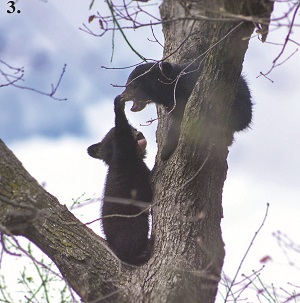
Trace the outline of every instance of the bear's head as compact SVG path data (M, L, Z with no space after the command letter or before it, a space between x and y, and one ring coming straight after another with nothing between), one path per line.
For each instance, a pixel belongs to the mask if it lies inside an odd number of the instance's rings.
M147 63L137 66L130 74L127 81L126 88L121 95L124 101L134 101L131 111L135 112L143 110L147 104L153 102L159 104L163 104L167 106L171 103L173 99L175 82L178 75L174 69L174 65L167 62L162 62L158 63Z
M115 147L115 128L112 128L106 135L101 142L92 145L88 147L87 151L90 156L94 158L102 160L108 165L110 165L113 155ZM137 152L141 159L145 158L146 152L147 141L145 138L143 134L143 133L132 127L132 134L134 139L137 144Z

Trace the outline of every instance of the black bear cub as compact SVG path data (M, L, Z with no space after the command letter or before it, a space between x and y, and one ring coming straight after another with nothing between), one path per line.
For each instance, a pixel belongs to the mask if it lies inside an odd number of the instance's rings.
M109 244L119 259L129 264L140 265L146 262L150 257L150 240L148 239L149 225L149 211L147 208L150 204L152 200L152 192L150 184L150 171L143 160L145 156L145 150L147 142L142 133L133 128L128 122L124 110L125 103L119 95L114 100L115 122L115 127L110 130L101 142L93 145L88 148L88 152L90 156L103 160L108 166L108 172L106 181L102 211L101 215L102 217L103 229Z
M125 101L131 100L134 102L131 110L135 112L143 109L148 103L152 102L164 105L170 113L170 126L167 132L165 142L162 149L161 158L166 161L172 154L176 148L178 143L181 123L186 104L202 71L202 65L194 64L190 66L173 64L166 62L160 63L148 63L142 64L136 67L129 76L127 82L125 91L121 94ZM252 116L252 106L251 95L245 79L241 76L239 80L235 99L233 103L231 113L228 124L228 131L233 135L234 132L243 130L247 128L251 122ZM174 95L176 103L174 108ZM228 145L232 143L232 138Z

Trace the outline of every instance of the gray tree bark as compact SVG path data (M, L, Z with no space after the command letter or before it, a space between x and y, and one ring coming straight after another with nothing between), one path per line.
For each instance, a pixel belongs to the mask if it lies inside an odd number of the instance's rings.
M243 59L248 46L248 42L254 27L247 17L252 16L254 21L262 24L266 29L273 5L263 1L234 0L186 1L164 0L160 8L165 38L165 49L164 56L171 62L190 62L201 55L204 60L204 71L198 81L187 105L184 116L179 144L174 156L165 163L157 157L153 175L154 200L153 205L153 234L155 238L154 254L148 263L138 268L134 268L121 264L106 246L105 241L95 234L77 219L51 195L42 188L26 171L10 150L0 140L0 231L8 235L19 235L25 237L34 243L53 260L67 281L85 302L194 302L207 303L214 302L225 254L220 225L222 214L222 191L227 171L227 154L225 124L242 68ZM168 118L162 108L158 108L159 124L157 133L159 153Z

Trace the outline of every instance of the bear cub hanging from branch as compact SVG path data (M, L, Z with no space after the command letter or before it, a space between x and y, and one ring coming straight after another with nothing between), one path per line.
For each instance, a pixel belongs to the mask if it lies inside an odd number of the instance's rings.
M119 95L114 100L115 120L115 127L110 130L101 142L93 145L88 148L88 154L92 157L103 160L108 166L102 211L101 214L104 233L108 243L119 259L129 264L140 265L146 262L150 257L150 245L151 241L148 237L149 227L149 209L152 199L152 190L150 184L150 171L143 160L145 156L147 142L142 133L133 128L128 122L124 110L125 103Z
M186 104L203 69L202 65L197 64L185 65L172 64L167 62L159 63L147 63L137 66L131 73L127 81L126 88L121 95L125 101L134 101L131 111L137 112L142 110L147 104L152 102L164 105L170 113L170 126L166 134L164 143L161 154L161 159L166 160L173 154L178 144L181 123ZM251 122L252 118L252 106L251 95L245 79L241 76L238 82L236 96L232 106L231 113L228 120L228 124L227 128L232 137L229 141L228 145L232 144L233 137L233 133L237 131L241 131L247 128ZM174 107L174 99L177 101Z

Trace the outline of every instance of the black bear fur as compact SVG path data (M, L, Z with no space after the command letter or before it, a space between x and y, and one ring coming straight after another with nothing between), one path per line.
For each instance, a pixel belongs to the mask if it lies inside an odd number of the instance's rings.
M115 127L110 130L101 142L90 146L88 149L88 154L93 157L104 161L108 166L108 170L105 187L102 211L101 214L104 234L106 235L107 241L119 259L129 264L140 265L146 262L150 256L150 241L148 237L149 227L149 206L152 200L152 192L150 184L150 171L144 162L146 141L142 133L133 128L128 122L124 110L125 103L119 95L114 101L115 119Z
M176 148L178 143L181 123L185 107L188 100L199 77L202 70L202 66L197 64L189 65L183 65L173 64L166 62L160 63L147 63L137 66L131 73L128 78L125 91L121 94L125 101L132 100L134 103L131 109L133 111L141 111L147 104L152 102L164 105L170 113L171 123L167 133L164 145L162 149L161 159L166 160L171 156ZM228 120L228 131L231 132L231 138L228 146L232 143L233 137L233 133L237 131L241 131L247 128L251 122L252 118L252 106L251 95L245 79L241 76L239 80L235 99L232 106L231 115ZM174 91L176 99L176 107L174 108Z

